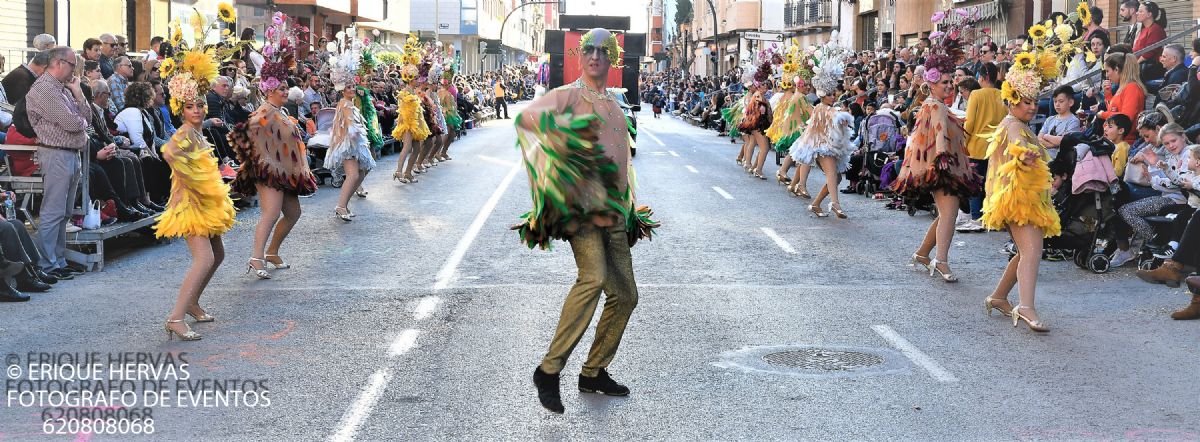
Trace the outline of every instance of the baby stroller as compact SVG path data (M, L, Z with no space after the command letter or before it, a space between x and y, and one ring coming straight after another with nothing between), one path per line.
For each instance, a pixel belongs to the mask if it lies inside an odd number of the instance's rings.
M863 156L858 181L858 193L866 195L871 195L880 189L880 178L884 167L899 150L903 144L900 128L900 120L895 115L886 113L878 113L867 118L866 130L863 136Z
M1046 240L1046 249L1057 249L1074 255L1074 262L1078 267L1099 274L1109 271L1109 243L1102 238L1108 238L1116 213L1113 202L1114 198L1113 190L1117 180L1110 156L1116 148L1110 141L1081 133L1070 133L1063 138L1058 155L1049 165L1052 175L1064 177L1052 201L1060 217L1061 235Z

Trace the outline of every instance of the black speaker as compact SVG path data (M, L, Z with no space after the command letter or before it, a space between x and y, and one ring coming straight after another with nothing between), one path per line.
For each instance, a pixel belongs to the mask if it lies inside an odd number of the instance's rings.
M624 40L623 44L624 52L628 55L635 55L639 57L645 55L646 43L646 35L641 33L626 33L624 36Z
M603 28L613 31L627 31L630 27L630 18L627 16L623 17L609 16L581 15L560 15L559 20L560 28L570 30L588 30L594 28Z
M549 88L552 89L564 85L564 70L565 61L562 54L553 54L550 56L549 79Z
M555 55L560 55L565 53L565 32L561 30L544 30L544 44L543 46L548 54Z

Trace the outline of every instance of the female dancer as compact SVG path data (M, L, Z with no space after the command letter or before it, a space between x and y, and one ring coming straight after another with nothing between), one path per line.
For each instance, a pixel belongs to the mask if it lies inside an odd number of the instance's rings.
M413 168L421 147L420 143L429 137L430 132L423 115L424 111L419 97L415 94L411 85L406 83L405 88L397 92L398 114L392 134L393 138L403 142L403 147L397 161L397 168L393 175L393 179L405 183L416 183L417 179L413 175Z
M248 263L247 273L253 272L259 279L270 279L271 275L266 269L268 264L277 269L291 268L278 254L281 245L302 214L298 196L314 194L318 187L309 167L306 147L301 138L297 126L281 109L287 97L287 76L289 52L284 60L264 62L259 87L266 95L266 101L251 114L247 123L238 126L228 135L238 154L241 167L233 184L234 189L246 196L258 195L261 208L261 217L255 229L253 251ZM288 51L281 49L272 53L277 55ZM283 32L272 33L280 36Z
M1039 46L1029 53L1019 54L1014 64L1008 71L1001 93L1009 107L1009 115L1004 118L990 139L987 153L988 159L982 222L990 230L1007 229L1017 247L1017 254L1010 260L994 292L985 299L985 311L989 313L993 309L1011 312L1014 327L1022 320L1034 331L1045 332L1050 330L1040 318L1034 306L1038 270L1044 238L1059 235L1060 220L1051 202L1051 177L1048 165L1049 155L1027 124L1037 114L1037 95L1049 81L1034 61L1040 59L1043 53L1054 54L1060 50L1053 46ZM1018 286L1019 304L1012 308L1007 298L1014 285Z
M912 197L931 193L938 211L938 217L929 227L920 245L911 258L910 266L923 265L932 277L936 273L945 282L958 282L957 278L948 267L948 255L958 212L960 198L965 198L976 192L979 185L979 178L971 166L966 147L966 136L962 121L953 115L944 102L956 92L950 73L954 70L953 61L963 55L957 40L946 37L931 46L930 51L938 56L928 57L925 66L929 97L922 103L916 117L916 124L908 142L902 167L893 188L897 193ZM931 261L929 254L936 244L936 254Z
M201 76L194 77L189 70L192 66L181 64L183 71L172 78L169 84L172 112L181 117L183 124L162 148L162 156L171 169L171 190L166 210L158 216L155 231L156 237L185 237L192 259L192 264L182 282L175 304L164 325L169 339L176 336L185 341L198 340L202 337L183 322L185 314L192 316L198 324L216 320L200 306L198 300L224 258L224 248L221 235L230 229L236 220L228 185L224 184L212 148L200 131L206 115L205 95L209 83ZM190 57L212 57L198 48L191 51Z
M435 160L439 161L447 161L452 159L448 154L449 145L455 140L457 135L460 131L463 120L458 111L457 106L457 93L452 83L448 81L443 81L443 86L439 91L439 103L443 109L448 131L448 135L443 143L441 151L435 156Z
M843 220L848 216L841 210L837 188L840 176L849 166L849 158L854 149L851 143L852 118L848 113L836 111L832 106L835 98L833 94L843 72L846 50L831 42L818 50L817 56L820 61L815 65L822 66L820 72L814 74L812 81L821 100L814 108L804 131L791 148L791 154L795 162L805 165L817 164L826 176L826 182L809 208L815 217L825 217L829 215L819 207L826 196L831 198L830 211ZM807 192L799 189L806 185L808 169L800 166L793 185L798 195L807 196Z
M337 170L340 166L344 171L345 177L339 195L338 204L335 208L335 216L346 222L350 222L355 215L347 207L352 195L362 191L360 187L366 176L375 165L371 147L366 136L367 130L366 123L356 103L356 89L352 84L349 88L344 84L337 84L334 88L341 88L342 98L338 103L331 131L330 147L325 158L324 167L331 170Z
M777 135L773 137L768 133L774 148L783 158L781 166L776 175L778 183L789 185L790 192L792 182L788 175L795 162L789 153L790 148L802 133L803 123L809 119L812 107L808 102L804 87L799 81L799 77L793 77L792 87L787 89L786 95L780 100L779 107L783 109L781 120L777 120L773 126L778 128Z
M731 144L736 142L743 135L738 129L743 117L743 113L747 100L749 100L749 93L748 93L736 99L732 105L721 110L722 116L725 121ZM736 162L748 171L749 169L749 159L745 157L745 143L738 151Z
M746 161L748 165L747 169L754 177L765 180L762 171L770 145L764 133L770 126L772 122L772 111L770 105L764 97L765 83L760 83L754 87L754 91L746 108L744 117L738 128L747 139L742 156ZM758 153L757 159L755 155L756 149Z

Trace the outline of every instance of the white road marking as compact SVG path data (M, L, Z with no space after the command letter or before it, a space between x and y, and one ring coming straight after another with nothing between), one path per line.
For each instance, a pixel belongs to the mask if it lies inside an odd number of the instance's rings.
M697 169L690 165L686 165L688 166L685 166L690 172L698 174L699 173Z
M517 164L516 162L485 155L477 155L478 158L487 162L507 166L513 166Z
M674 156L675 157L679 157L680 155L675 151L672 150L668 151L670 155Z
M361 425L371 414L374 407L385 390L392 377L391 369L386 366L375 371L367 384L360 393L358 397L348 410L339 423L338 430L329 440L338 442L346 442L353 441ZM405 354L415 346L419 330L407 329L394 339L389 349L388 355L389 359Z
M762 232L770 238L785 252L789 254L796 254L797 252L786 240L779 235L772 229L768 227L761 227Z
M487 219L495 208L499 200L509 186L516 175L521 169L519 163L511 169L479 212L437 275L433 290L437 291L446 288L454 275L457 267L474 240L478 235Z
M388 356L390 358L405 354L415 346L418 333L419 335L419 330L409 329L403 332L394 339L389 349Z
M386 367L375 371L369 382L364 388L354 403L343 417L339 425L339 430L329 440L337 442L344 442L353 441L355 436L361 425L369 415L392 377L391 371Z
M734 199L732 195L731 195L727 192L719 187L713 185L712 189L719 194L724 198L728 200L730 200Z
M418 321L425 319L431 316L433 312L440 300L437 296L428 296L421 299L414 310L414 319Z
M887 325L872 325L873 330L909 358L913 363L923 368L933 377L939 382L948 383L957 382L958 380L955 376L942 367L935 361L904 338Z
M657 137L651 133L643 130L641 133L643 133L647 135L659 145L663 147L665 147L665 143L664 143Z

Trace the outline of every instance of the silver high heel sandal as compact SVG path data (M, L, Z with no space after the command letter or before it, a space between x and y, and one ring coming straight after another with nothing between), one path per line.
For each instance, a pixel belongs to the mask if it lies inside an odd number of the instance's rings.
M178 319L176 320L167 320L164 326L168 336L168 340L172 340L173 337L177 337L182 341L195 341L201 339L201 335L191 330L190 327L185 325L187 327L187 331L181 334L170 328L170 324L175 323L183 323L183 319Z
M927 260L931 259L927 256L922 256L914 252L910 260L909 267L913 267L915 268L918 264L924 267L926 271L930 270L930 264L921 261L921 259Z
M344 207L335 207L335 216L345 222L350 222L353 220L351 215L348 209ZM343 209L346 213L342 213Z
M1011 316L1011 305L1006 298L995 298L989 295L985 300L985 315L990 316L992 309L999 311L1004 316ZM1008 305L1010 308L1006 309L1001 306L998 306L992 303L998 301Z
M1042 333L1049 332L1050 328L1041 320L1033 321L1027 317L1019 313L1020 308L1033 309L1033 307L1019 305L1014 307L1011 313L1013 320L1013 326L1017 327L1020 321L1025 321L1028 327L1033 331Z
M266 254L264 258L278 258L280 262L276 263L272 261L266 261L267 264L276 269L290 269L291 265L282 260L281 256L270 254Z
M252 270L259 279L272 279L271 275L265 269L266 265L266 261L264 259L254 258L250 258L248 263L247 274L251 273ZM261 262L264 268L262 269L257 269L252 266L252 263L256 261Z
M361 198L366 198L369 192L365 190L362 186L360 186L355 190L355 195L356 195Z
M940 261L936 258L932 258L929 266L930 272L930 276L938 275L945 282L950 283L954 283L960 280L951 272L944 273L939 269L937 267L938 264L949 264L944 261Z
M189 311L185 313L194 318L196 323L201 323L214 322L215 318L202 309L201 310L202 314L197 315Z

